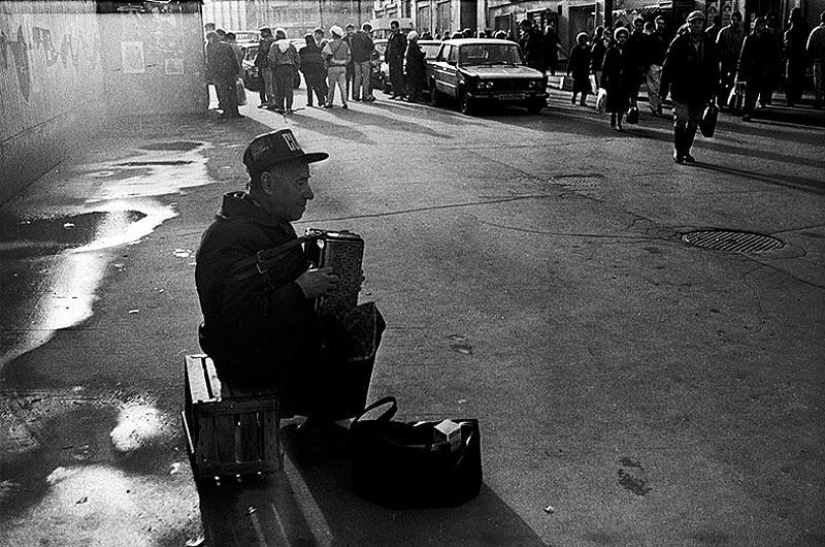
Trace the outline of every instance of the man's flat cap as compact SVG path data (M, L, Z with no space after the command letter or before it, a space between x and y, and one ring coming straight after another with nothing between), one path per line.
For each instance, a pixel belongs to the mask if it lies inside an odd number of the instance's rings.
M262 171L274 165L295 160L303 160L309 163L326 160L329 156L326 152L305 153L298 143L291 129L282 129L257 136L249 144L243 155L243 162L250 171Z
M693 11L688 15L686 20L689 22L693 20L700 19L705 20L705 17L703 13L699 10L694 10L696 11Z

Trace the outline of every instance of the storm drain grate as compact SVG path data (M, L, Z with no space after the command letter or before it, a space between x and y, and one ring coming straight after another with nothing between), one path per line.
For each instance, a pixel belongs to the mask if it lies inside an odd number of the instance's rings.
M687 233L682 236L683 241L696 247L733 253L752 254L759 254L782 248L784 244L781 240L765 235L750 232L717 230L702 230Z
M598 188L600 187L603 176L596 174L586 174L584 175L562 175L551 178L549 182L553 183L572 190L586 190Z

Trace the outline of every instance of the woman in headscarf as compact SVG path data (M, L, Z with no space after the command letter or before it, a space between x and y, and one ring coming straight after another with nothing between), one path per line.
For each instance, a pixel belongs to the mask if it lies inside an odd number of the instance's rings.
M341 94L342 104L342 108L348 108L347 101L347 91L346 68L350 61L351 53L348 44L343 40L344 32L342 28L338 25L331 27L330 32L332 38L330 42L325 45L322 51L322 55L326 61L328 92L324 108L332 108L335 94L335 87L337 84Z
M589 75L590 73L590 51L587 43L589 38L586 33L580 32L577 36L577 45L572 48L568 62L567 71L568 77L572 72L573 82L573 86L571 104L575 105L577 94L581 92L580 106L586 106L586 99L591 90Z
M270 104L269 108L281 113L291 113L294 99L294 78L301 65L301 59L296 49L287 39L286 31L279 27L275 32L275 42L269 47L268 60L273 76L273 84L275 95L274 105Z
M426 82L426 57L418 41L418 32L412 31L407 34L407 40L408 44L405 56L405 87L407 91L407 100L410 102L418 102L422 100L422 91Z
M630 105L630 88L631 68L626 45L629 34L628 28L620 27L614 33L615 39L606 51L602 69L602 78L601 85L607 90L607 105L606 110L611 113L611 127L615 127L617 131L622 131L622 120Z
M301 59L301 71L303 72L307 90L307 106L313 107L313 92L317 97L319 107L325 104L328 90L325 83L326 71L321 51L312 33L305 35L306 46L300 50L299 55Z

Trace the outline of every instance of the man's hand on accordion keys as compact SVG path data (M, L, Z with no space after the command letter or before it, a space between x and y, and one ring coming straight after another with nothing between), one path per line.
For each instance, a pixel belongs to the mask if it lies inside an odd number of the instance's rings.
M299 285L307 299L314 299L325 295L339 282L339 276L333 272L332 268L311 268L299 276L295 281Z

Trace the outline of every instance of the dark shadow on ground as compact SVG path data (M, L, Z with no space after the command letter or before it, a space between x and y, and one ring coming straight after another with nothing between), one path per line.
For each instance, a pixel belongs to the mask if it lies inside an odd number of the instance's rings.
M388 509L360 497L355 493L350 474L351 468L349 460L341 459L324 463L304 464L297 460L294 449L294 429L286 428L282 430L282 440L288 455L296 466L319 508L332 534L332 546L423 546L494 545L543 546L544 544L531 528L492 490L483 485L478 497L458 507L397 510Z
M197 482L204 535L208 547L286 546L305 547L318 545L302 514L286 475L281 471L265 477L245 478L239 481L225 480L219 483L205 478Z

